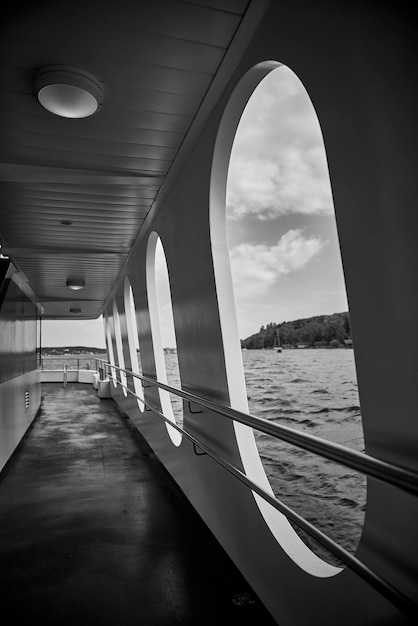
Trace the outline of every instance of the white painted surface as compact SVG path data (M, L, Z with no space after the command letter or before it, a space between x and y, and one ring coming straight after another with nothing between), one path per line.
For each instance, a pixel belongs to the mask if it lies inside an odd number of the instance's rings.
M95 376L99 375L93 370L78 370L78 382L80 383L84 383L93 384L94 386Z
M98 383L98 396L101 398L110 398L111 396L111 392L110 387L111 387L109 378L104 380L99 380Z
M64 370L43 370L41 373L41 382L60 382L64 384ZM67 382L78 382L78 370L67 370Z

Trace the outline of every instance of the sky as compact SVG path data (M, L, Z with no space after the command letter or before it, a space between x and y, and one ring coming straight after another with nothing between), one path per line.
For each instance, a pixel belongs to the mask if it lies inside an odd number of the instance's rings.
M42 347L75 346L77 345L89 347L105 348L105 340L104 333L103 318L101 317L95 320L42 320Z
M240 120L231 154L227 186L227 231L240 337L244 338L258 331L262 325L272 322L279 323L315 315L346 311L348 307L336 227L334 209L323 138L313 104L298 77L287 66L280 66L265 77L253 93Z
M240 339L247 337L269 322L279 323L320 314L329 314L348 310L329 175L321 130L312 102L298 77L286 66L281 66L268 74L254 91L242 115L233 146L228 173L226 206L228 240ZM42 342L44 346L63 345L83 345L105 347L102 318L90 321L43 321ZM167 276L161 248L157 245L156 276L160 297L160 318L164 346L175 346L174 334L168 288L163 286Z

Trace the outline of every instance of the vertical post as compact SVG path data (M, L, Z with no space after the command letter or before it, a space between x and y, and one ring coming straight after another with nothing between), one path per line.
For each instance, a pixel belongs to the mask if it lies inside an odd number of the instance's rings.
M43 371L43 367L42 350L42 312L39 316L39 357L42 371Z
M67 365L65 362L63 372L63 386L66 387L67 383Z

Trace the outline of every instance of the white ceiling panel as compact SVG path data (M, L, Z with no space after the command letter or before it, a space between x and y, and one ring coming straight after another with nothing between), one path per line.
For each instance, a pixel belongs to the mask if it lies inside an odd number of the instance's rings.
M189 135L247 9L247 0L204 1L156 0L152 2L96 0L55 0L26 6L10 6L3 16L0 26L0 240L3 254L8 254L16 266L27 278L32 291L49 318L73 318L70 308L81 308L80 317L97 317L114 285L148 213ZM104 90L104 106L96 116L80 120L70 120L54 116L43 109L32 94L32 75L39 68L53 63L80 67L96 76ZM85 279L85 288L76 293L67 289L66 280L72 276Z

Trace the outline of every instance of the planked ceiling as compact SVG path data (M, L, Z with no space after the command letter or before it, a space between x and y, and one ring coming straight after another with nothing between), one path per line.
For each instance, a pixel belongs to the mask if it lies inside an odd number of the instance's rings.
M98 316L124 264L144 221L181 150L187 136L192 133L198 116L247 11L248 0L155 0L148 2L133 0L53 0L22 5L19 9L9 9L0 23L0 239L2 254L9 256L27 281L34 298L43 306L45 318L69 318L74 305L81 309L80 318L94 318ZM53 63L79 67L93 74L104 85L104 105L100 112L89 118L77 120L57 117L43 109L32 94L32 75L36 69ZM65 280L73 277L85 279L86 287L78 292L69 291Z

